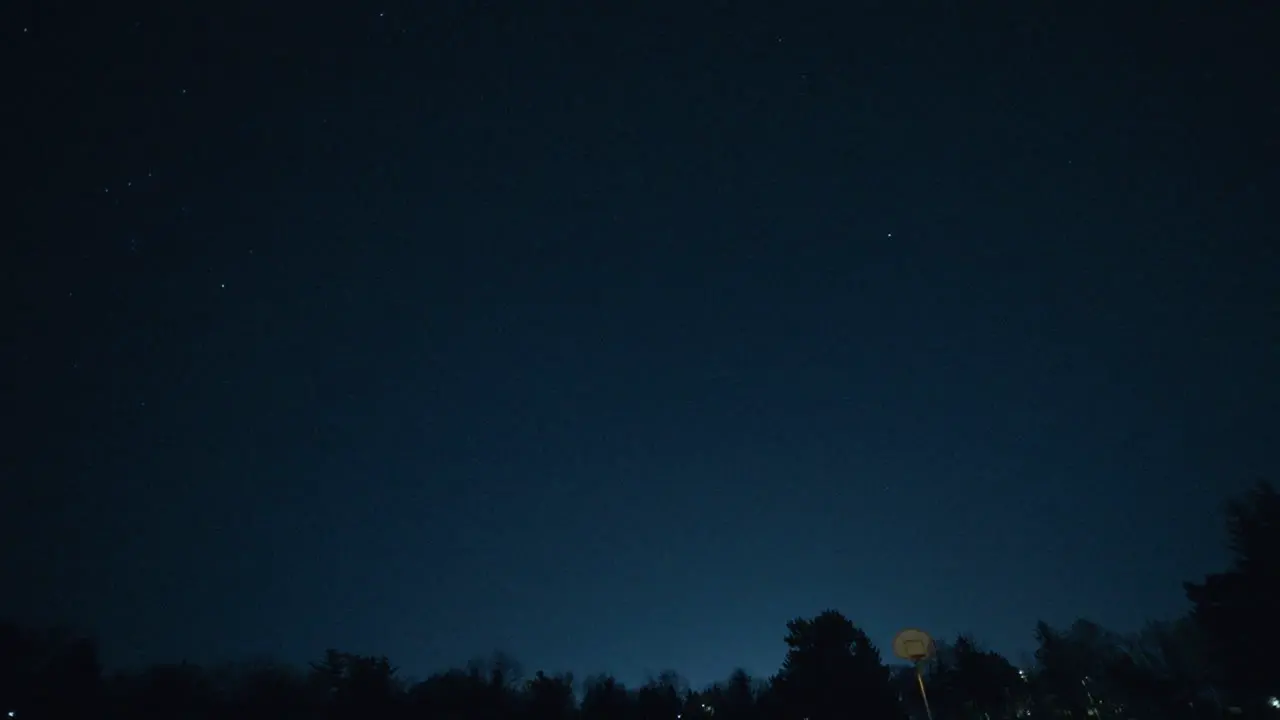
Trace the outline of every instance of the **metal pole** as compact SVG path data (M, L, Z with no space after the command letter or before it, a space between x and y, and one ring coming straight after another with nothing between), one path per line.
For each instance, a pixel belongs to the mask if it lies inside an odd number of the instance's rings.
M916 669L917 679L928 720L933 720L931 711L920 666L921 662L917 660L916 665Z

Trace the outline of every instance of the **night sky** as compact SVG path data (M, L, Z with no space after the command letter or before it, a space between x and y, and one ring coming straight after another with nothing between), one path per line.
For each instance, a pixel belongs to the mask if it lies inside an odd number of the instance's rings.
M786 620L837 607L886 648L895 630L916 625L942 637L966 630L1019 661L1038 618L1062 625L1082 615L1123 631L1185 611L1181 582L1225 567L1221 502L1263 477L1277 479L1280 393L1280 77L1273 2L931 3L542 2L21 4L2 16L7 227L3 234L5 443L0 488L0 614L35 623L67 623L96 632L111 666L272 656L302 663L329 648L386 655L413 677L503 649L532 669L615 673L628 683L670 666L700 685L739 666L768 675L781 663Z

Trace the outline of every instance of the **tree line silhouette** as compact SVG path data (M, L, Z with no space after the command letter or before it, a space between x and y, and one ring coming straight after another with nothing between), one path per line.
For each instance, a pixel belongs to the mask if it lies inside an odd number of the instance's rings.
M576 683L570 674L522 674L515 662L501 654L415 682L404 681L388 659L329 650L306 670L264 661L211 669L185 663L157 665L138 672L104 674L93 639L64 632L0 624L0 710L16 720L55 718L137 718L283 720L428 720L927 720L914 667L890 664L863 630L835 610L787 622L786 651L780 669L770 678L754 678L741 669L706 689L694 690L674 672L664 672L633 689L605 674ZM1227 570L1184 585L1191 609L1185 617L1121 635L1082 618L1065 629L1038 623L1034 659L1021 668L966 634L937 644L937 653L920 667L933 720L1008 720L1014 718L1095 718L1099 720L1198 720L1204 718L1280 718L1280 660L1272 655L1280 643L1280 499L1270 484L1263 483L1227 504L1226 517L1233 563Z

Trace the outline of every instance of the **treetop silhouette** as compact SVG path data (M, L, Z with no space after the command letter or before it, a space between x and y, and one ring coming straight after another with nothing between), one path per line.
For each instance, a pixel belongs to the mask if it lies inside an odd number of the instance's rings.
M357 655L329 649L306 670L265 662L210 669L185 663L157 665L140 672L104 675L93 641L81 635L0 624L0 709L15 718L229 718L257 720L415 720L925 720L913 667L889 667L867 633L835 609L787 622L780 668L771 678L755 678L740 668L710 687L694 691L675 671L667 671L634 689L605 674L576 685L573 676L539 671L526 677L514 660L500 653L413 683L403 680L389 658ZM1280 665L1270 654L1280 643L1280 500L1271 485L1263 484L1227 505L1226 528L1233 559L1229 569L1184 585L1191 609L1186 617L1122 634L1082 619L1063 629L1040 622L1033 630L1037 648L1032 666L1019 668L966 633L936 644L936 652L920 666L936 720L1008 720L1045 717L1108 720L1206 720L1228 715L1246 720L1280 719Z

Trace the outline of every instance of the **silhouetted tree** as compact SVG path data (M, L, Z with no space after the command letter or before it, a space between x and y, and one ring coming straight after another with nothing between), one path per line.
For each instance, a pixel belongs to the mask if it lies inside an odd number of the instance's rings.
M1108 684L1114 700L1125 717L1140 720L1160 718L1194 718L1215 715L1217 704L1213 700L1196 627L1186 618L1172 623L1150 623L1146 628L1127 639L1125 650L1109 670Z
M248 720L299 720L316 717L328 698L323 694L314 692L317 688L307 682L307 678L295 668L274 663L253 663L234 669L235 675L232 680L230 705L236 717Z
M470 669L488 677L490 685L496 688L502 688L508 691L514 691L522 685L523 677L523 668L517 660L505 652L496 651L487 658L481 658L473 659L469 664Z
M1234 704L1253 715L1275 710L1265 706L1269 698L1280 696L1280 664L1274 656L1274 649L1280 645L1280 556L1280 496L1268 483L1259 483L1251 492L1228 503L1226 517L1233 562L1228 571L1207 576L1201 583L1185 583L1186 595L1193 605L1192 618L1202 632L1211 661L1220 669L1217 679Z
M1017 669L1003 656L995 652L981 649L971 636L960 635L954 645L954 658L946 688L950 701L950 707L962 718L969 720L994 720L1014 717L1025 694L1025 684Z
M874 719L900 718L902 714L896 694L890 684L890 675L877 649L864 632L838 612L829 609L812 619L797 619L787 624L789 632L785 639L788 649L781 671L775 679L774 686L785 712L790 716L815 720L840 720L851 717Z
M664 671L657 677L651 679L637 690L635 697L635 704L638 718L642 720L671 720L682 714L685 691L688 685L673 671Z
M478 672L455 669L435 674L413 687L408 694L413 717L436 718L440 720L468 720L480 716L479 710L486 707L485 703L489 702L491 691L489 680Z
M587 679L584 685L584 691L581 706L581 715L584 720L623 720L634 717L628 692L625 686L609 675L599 675Z
M61 629L40 631L23 628L11 623L2 623L0 627L0 700L5 710L31 717L64 717L91 712L100 707L103 700L102 676L96 644L92 639Z
M715 685L701 692L686 690L683 695L681 710L678 716L679 720L714 720L717 716L717 711L714 703L716 699L715 692Z
M157 717L214 718L220 714L220 698L207 672L199 665L183 662L172 664L157 664L135 675L121 675L117 680L121 693L123 717Z
M397 671L385 657L362 656L329 649L322 660L313 664L313 683L322 689L329 697L328 706L332 717L342 719L352 717L381 718L394 716L401 693L401 688L395 677Z
M711 687L703 695L703 699L713 709L715 720L753 720L759 716L757 682L744 670L739 668L734 670L726 680Z
M539 670L532 680L528 681L525 688L525 709L530 720L566 720L574 715L576 708L572 675L549 676Z
M1036 630L1038 646L1035 654L1037 666L1032 683L1033 705L1040 710L1075 716L1113 714L1122 711L1118 704L1115 670L1124 654L1124 638L1090 621L1080 618L1064 632L1053 629L1043 622L1038 623Z

